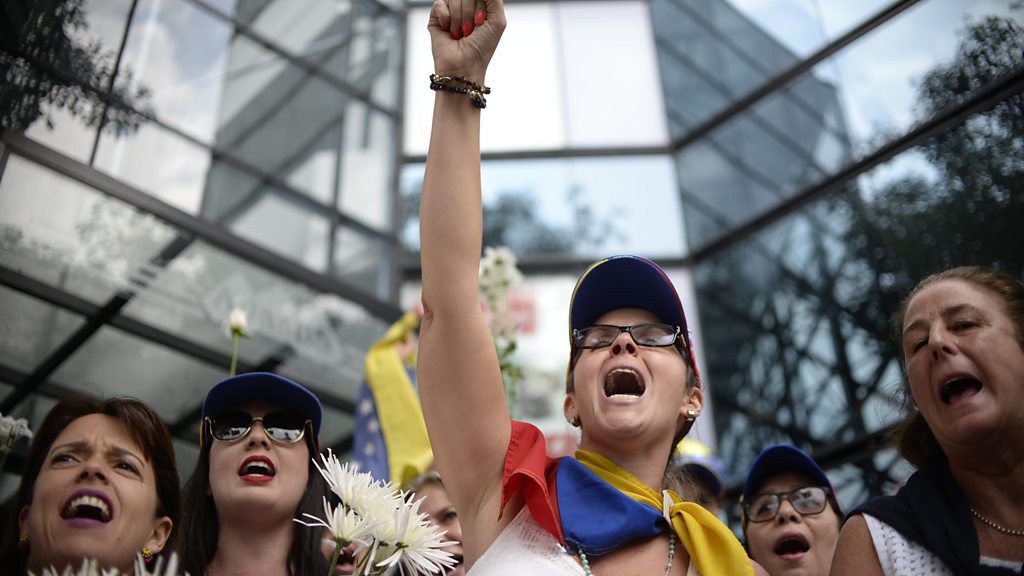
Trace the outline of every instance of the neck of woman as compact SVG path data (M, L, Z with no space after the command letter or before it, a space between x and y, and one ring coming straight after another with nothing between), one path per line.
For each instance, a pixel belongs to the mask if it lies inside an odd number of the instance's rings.
M618 447L582 442L580 449L597 453L609 459L647 485L660 493L662 489L664 476L668 459L668 449L663 446L638 446Z
M949 457L949 464L953 476L965 494L970 505L985 517L997 522L1003 521L1007 525L1019 527L1024 514L1024 452L1010 449L1013 443L1004 441L1001 446L1001 454L994 454L985 450L985 457L975 456L964 458Z
M256 527L239 523L221 523L218 537L217 550L207 569L207 576L236 576L255 574L278 574L285 576L289 574L288 555L297 525L292 521L275 525Z

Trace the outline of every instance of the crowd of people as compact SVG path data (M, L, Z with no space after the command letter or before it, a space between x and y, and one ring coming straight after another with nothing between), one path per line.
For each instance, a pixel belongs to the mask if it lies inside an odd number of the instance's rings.
M437 0L430 9L429 25L435 69L431 87L437 91L421 204L422 320L416 374L435 467L401 486L420 501L419 511L443 532L454 565L445 573L459 576L637 574L691 575L958 574L997 575L1024 574L1024 285L1015 278L981 267L955 268L925 279L910 292L898 313L896 338L902 354L909 411L899 439L899 451L917 469L898 493L862 503L845 516L832 482L815 460L794 445L769 446L755 458L739 496L743 542L718 518L726 493L725 465L714 454L687 452L687 434L704 408L704 390L679 294L656 263L629 254L600 259L581 275L569 299L569 352L563 407L565 420L580 431L576 455L552 459L537 427L509 418L497 353L477 293L482 231L479 158L481 109L486 105L485 75L506 24L502 0ZM57 402L34 434L0 549L0 565L8 575L77 566L86 557L130 575L136 564L176 554L192 575L262 574L289 575L324 574L336 556L335 574L352 574L364 549L354 542L336 555L337 541L293 521L319 511L329 495L316 464L323 413L318 398L302 385L272 373L249 373L228 378L211 387L202 406L199 461L182 491L170 435L156 411L138 400L69 398Z

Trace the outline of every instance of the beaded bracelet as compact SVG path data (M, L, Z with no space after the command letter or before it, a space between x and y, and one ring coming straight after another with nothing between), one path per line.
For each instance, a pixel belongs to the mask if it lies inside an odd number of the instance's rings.
M436 91L442 91L451 93L468 95L472 104L476 107L481 109L486 108L486 101L485 94L490 94L491 90L489 87L476 83L462 76L451 76L435 74L430 74L430 89Z

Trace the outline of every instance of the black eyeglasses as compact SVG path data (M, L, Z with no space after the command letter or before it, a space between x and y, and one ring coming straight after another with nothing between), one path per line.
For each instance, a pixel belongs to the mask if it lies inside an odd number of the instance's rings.
M787 499L795 510L803 516L819 514L826 508L830 492L829 488L814 486L796 488L790 492L774 493L764 493L756 495L748 502L743 502L741 497L741 505L748 520L757 523L770 521L777 516L781 507L782 499Z
M665 347L673 345L681 334L679 327L658 323L644 323L630 326L621 326L600 324L580 329L573 330L573 336L576 347L583 349L595 349L610 346L621 332L627 332L637 345L647 347Z
M231 442L241 440L249 434L255 422L261 422L267 436L273 441L280 444L293 444L300 441L304 438L307 427L311 427L311 420L289 412L273 412L260 417L254 417L244 412L228 412L216 418L206 417L204 424L204 428L208 427L212 437L220 441Z

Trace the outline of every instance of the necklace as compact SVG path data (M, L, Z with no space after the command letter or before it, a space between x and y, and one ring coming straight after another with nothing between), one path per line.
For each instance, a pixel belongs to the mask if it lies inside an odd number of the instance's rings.
M668 561L666 565L665 576L671 573L675 553L676 537L674 531L670 530L669 533L669 548ZM586 554L582 549L578 549L578 553L584 572L586 576L593 576L589 564Z
M1024 530L1015 530L1003 527L984 517L972 507L970 507L972 514L979 520L986 525L1004 534L1011 536L1024 537Z

